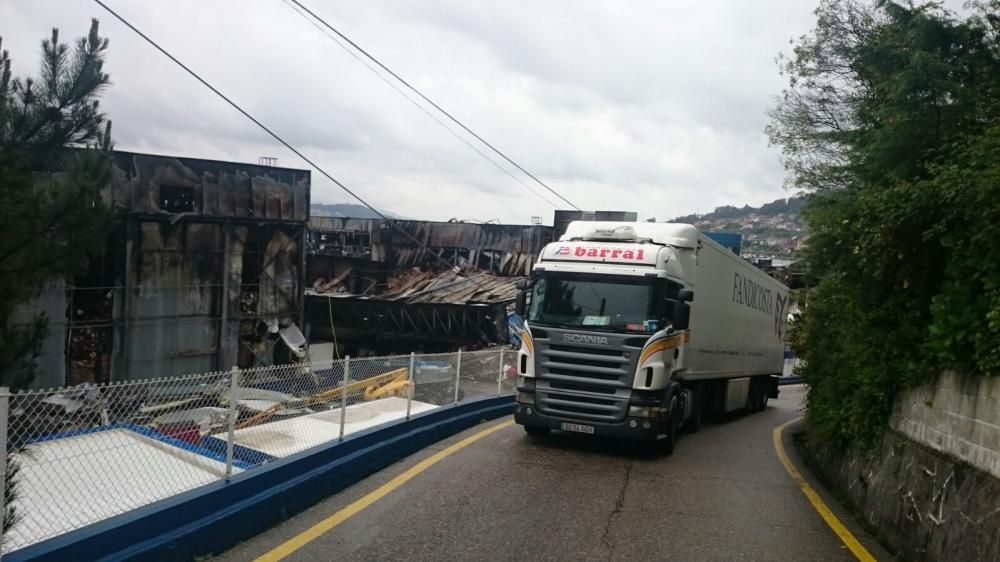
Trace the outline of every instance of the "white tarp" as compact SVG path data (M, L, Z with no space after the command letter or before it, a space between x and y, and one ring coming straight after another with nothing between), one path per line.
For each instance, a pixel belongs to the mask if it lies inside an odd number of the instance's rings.
M277 457L285 457L325 443L337 440L340 434L341 409L331 410L263 424L235 431L235 443ZM406 398L390 397L383 399L350 405L344 411L344 436L349 435L391 421L406 418ZM439 407L425 402L411 401L411 415Z
M226 471L224 463L123 428L95 432L29 444L27 453L16 455L21 465L18 489L19 498L15 503L20 519L9 532L4 550L8 552L70 531L221 479Z

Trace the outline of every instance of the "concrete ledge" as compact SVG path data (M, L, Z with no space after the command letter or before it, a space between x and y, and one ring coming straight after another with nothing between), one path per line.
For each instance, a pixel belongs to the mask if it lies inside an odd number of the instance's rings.
M4 561L126 560L161 561L189 560L210 554L216 554L267 529L369 475L429 445L483 421L510 414L513 410L513 395L470 400L414 416L408 421L395 422L353 435L342 442L327 444L237 475L228 482L220 481L7 554Z

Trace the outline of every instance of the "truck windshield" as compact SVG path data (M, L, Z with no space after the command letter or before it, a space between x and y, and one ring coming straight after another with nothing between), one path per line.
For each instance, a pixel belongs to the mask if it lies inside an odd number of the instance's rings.
M648 333L661 329L665 310L664 301L666 281L659 279L620 277L598 280L592 277L544 276L537 281L533 290L528 320L539 325L548 325L568 327L584 327L592 329Z

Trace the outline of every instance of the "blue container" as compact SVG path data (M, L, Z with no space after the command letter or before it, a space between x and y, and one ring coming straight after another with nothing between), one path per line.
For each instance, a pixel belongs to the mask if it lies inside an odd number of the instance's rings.
M710 232L705 232L706 236L738 255L741 253L742 237L742 233Z

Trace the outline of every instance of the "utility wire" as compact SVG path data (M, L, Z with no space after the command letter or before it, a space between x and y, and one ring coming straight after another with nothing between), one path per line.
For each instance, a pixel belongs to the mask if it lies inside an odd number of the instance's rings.
M344 40L385 71L464 130L488 147L494 152L549 191L578 211L581 209L541 180L521 166L472 130L393 71L360 46L301 3L299 0L289 0L309 14L327 28Z
M308 16L304 11L289 0L282 0L286 5L337 45L395 91L427 116L476 153L488 161L499 170L519 183L537 197L555 209L560 208L521 179L502 166L446 124L411 97L399 87L334 36Z
M320 166L246 111L240 106L167 51L157 43L108 6L101 0L93 0L97 4L159 51L256 125L303 160L386 222L425 250L450 269L457 267L443 258L408 232L401 228L397 224L327 172ZM484 287L470 277L465 277L480 289Z

